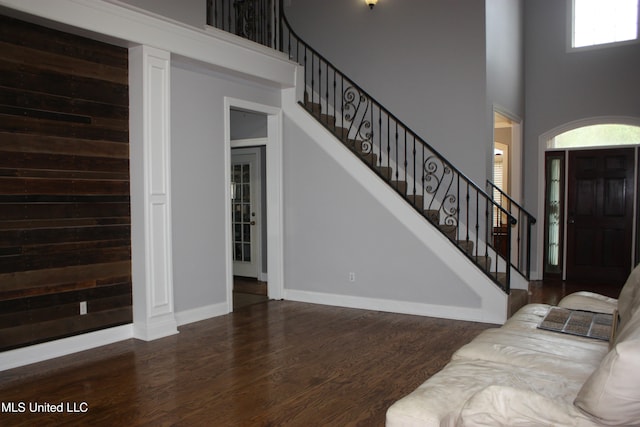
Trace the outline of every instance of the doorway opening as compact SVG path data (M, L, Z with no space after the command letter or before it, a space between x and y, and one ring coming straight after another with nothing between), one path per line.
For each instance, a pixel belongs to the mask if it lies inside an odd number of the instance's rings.
M521 122L516 118L494 108L492 180L493 185L488 187L492 193L493 200L508 212L512 212L511 201L521 202L522 171ZM506 256L508 244L507 240L509 224L506 215L502 214L496 205L493 209L492 220L493 224L492 238L494 247L504 256ZM518 233L512 233L511 247L516 248L518 244Z
M263 143L264 138L241 139L243 144L252 143L257 145L245 148L234 148L240 140L232 139L231 160L231 187L232 211L231 215L233 238L233 304L234 310L252 304L266 301L268 293L267 253L266 216L265 204L266 188L266 170L264 160L264 154L266 147ZM264 130L266 134L266 116ZM232 119L232 135L234 123ZM241 112L242 117L247 115Z
M282 299L283 291L282 210L282 134L281 130L282 116L281 109L225 97L225 168L227 195L225 203L227 215L226 245L227 275L227 300L229 312L245 306L271 299Z

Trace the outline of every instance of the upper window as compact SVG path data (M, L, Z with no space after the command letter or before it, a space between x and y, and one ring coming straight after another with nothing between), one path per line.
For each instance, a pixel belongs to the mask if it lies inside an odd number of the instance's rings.
M638 39L638 18L639 10L638 6L639 0L573 0L573 18L572 47L577 48L636 40Z
M550 148L565 148L588 147L604 146L625 145L636 145L640 144L640 126L625 125L617 124L600 124L581 127L562 133L551 140L550 144Z

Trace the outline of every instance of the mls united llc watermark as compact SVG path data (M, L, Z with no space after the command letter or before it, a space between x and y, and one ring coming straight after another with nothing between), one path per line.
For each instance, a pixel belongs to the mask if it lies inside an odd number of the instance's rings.
M57 403L41 402L29 402L20 401L16 402L1 402L0 408L2 413L85 413L89 411L89 406L87 402L61 402Z

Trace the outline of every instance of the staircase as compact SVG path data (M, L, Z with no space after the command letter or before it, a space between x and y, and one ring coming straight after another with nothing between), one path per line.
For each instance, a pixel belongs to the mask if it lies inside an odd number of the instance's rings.
M526 300L527 290L511 290L513 272L528 278L528 263L522 271L521 246L529 253L529 238L525 242L518 237L513 251L513 228L519 229L518 219L488 193L464 175L427 143L360 87L301 39L293 30L282 12L283 6L282 1L273 3L273 9L264 15L275 18L263 38L256 41L279 50L302 66L304 71L304 96L299 104L407 202L414 209L451 241L464 256L506 293L510 295L510 313ZM496 215L504 221L501 228L501 244L498 249L494 241L494 219ZM209 16L218 17L218 3L225 0L210 0ZM247 23L230 25L228 30L247 27ZM261 4L266 0L243 0L238 3L254 1ZM219 26L215 17L212 25ZM226 29L222 18L222 29ZM249 27L260 27L253 23Z
M501 257L496 251L487 249L483 254L475 250L476 245L472 235L468 234L461 238L456 221L441 221L441 210L425 206L425 195L416 193L411 190L416 188L415 182L409 183L407 174L401 174L386 162L381 161L381 155L370 146L370 141L357 137L350 137L353 133L347 125L350 120L337 117L333 114L327 113L321 102L313 102L307 91L301 104L305 109L336 136L339 140L401 195L405 198L408 203L418 211L444 234L469 258L483 271L505 290L509 293L509 273L494 270L492 256ZM510 290L517 293L522 290Z

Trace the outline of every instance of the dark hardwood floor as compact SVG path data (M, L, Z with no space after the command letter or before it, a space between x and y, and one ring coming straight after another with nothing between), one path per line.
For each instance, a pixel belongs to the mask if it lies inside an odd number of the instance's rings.
M231 314L181 327L178 335L151 342L130 340L45 362L0 373L0 402L87 403L87 413L40 414L26 413L0 413L2 425L49 425L61 423L75 425L165 425L274 426L353 425L382 426L387 407L411 391L446 364L454 351L481 331L494 325L280 301L247 306Z
M0 373L0 397L4 410L0 415L0 425L94 425L283 426L348 425L383 426L386 410L392 403L413 390L447 363L452 353L483 330L496 325L279 301L246 306L231 314L183 326L178 335L150 342L131 340ZM571 286L533 283L530 297L533 302L554 299L570 290ZM30 413L30 404L62 404L87 411L74 413ZM17 409L24 403L25 413L8 413L10 402Z
M236 311L250 305L267 302L268 301L267 290L267 282L260 281L253 278L249 278L238 276L234 276L233 287L233 309Z

